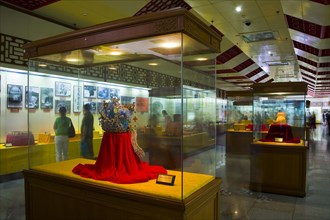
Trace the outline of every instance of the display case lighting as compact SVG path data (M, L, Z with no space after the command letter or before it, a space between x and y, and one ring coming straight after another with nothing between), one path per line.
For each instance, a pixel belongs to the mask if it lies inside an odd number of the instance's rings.
M165 42L167 43L163 43L162 42L161 47L166 48L175 48L179 46L181 44L179 44L175 42Z
M81 52L79 51L72 51L67 57L66 55L65 61L75 63L82 61L78 58L82 57L81 54Z
M109 55L118 56L124 54L120 51L113 51L109 52Z
M116 70L117 69L116 66L112 65L108 67L110 68L108 69L112 70Z

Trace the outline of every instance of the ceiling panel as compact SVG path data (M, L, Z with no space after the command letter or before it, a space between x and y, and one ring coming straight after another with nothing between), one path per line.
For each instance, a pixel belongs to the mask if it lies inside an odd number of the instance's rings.
M218 62L217 67L218 76L227 77L238 77L233 84L219 79L218 88L226 90L238 90L245 89L246 83L237 80L246 80L261 82L274 81L272 77L276 74L282 77L289 76L288 81L292 75L297 76L302 80L309 84L310 93L316 96L330 96L330 92L327 86L322 92L318 90L328 82L330 63L330 4L328 0L208 0L186 0L185 3L192 7L191 12L197 15L207 24L212 25L224 35L221 45L221 52L217 58ZM28 3L35 4L43 2L51 3L34 8L33 13L61 22L74 28L81 28L126 17L133 16L137 13L143 13L183 5L183 0L103 0L99 1L91 0L32 1L14 0L9 0L5 2L14 1L26 4ZM258 32L271 31L275 33L275 40L270 40L251 43L247 43L242 39L242 34ZM268 66L269 62L283 62L288 62L289 66ZM242 6L242 11L238 13L234 11L236 6ZM206 64L200 68L206 71L210 67ZM248 20L251 25L245 25ZM228 81L233 80L233 78L227 78Z

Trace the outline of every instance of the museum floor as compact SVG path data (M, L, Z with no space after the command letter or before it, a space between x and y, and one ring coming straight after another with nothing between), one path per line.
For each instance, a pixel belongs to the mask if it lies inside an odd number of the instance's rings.
M225 155L225 146L218 145L219 158L223 158L217 164L217 175L223 179L222 189L221 187L220 216L220 220L237 219L257 219L268 220L272 219L277 220L281 219L286 220L329 220L330 218L330 152L330 137L327 133L327 128L319 124L312 138L310 147L308 151L307 184L307 193L305 198L253 192L248 190L249 174L249 158L242 156L233 156ZM24 181L21 179L14 180L0 183L0 220L21 220L25 219L24 195ZM192 163L192 167L198 165L198 163ZM195 158L189 158L190 161Z

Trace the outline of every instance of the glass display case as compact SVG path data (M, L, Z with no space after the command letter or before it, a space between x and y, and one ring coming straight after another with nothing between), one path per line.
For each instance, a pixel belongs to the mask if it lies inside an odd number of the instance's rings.
M227 123L230 124L230 129L239 130L249 130L251 126L247 126L252 124L252 107L253 101L252 103L253 96L251 91L228 91L227 94L227 104L228 108Z
M181 202L202 188L219 185L220 181L215 175L216 151L215 134L216 112L216 80L214 67L216 57L220 51L221 36L190 13L181 8L124 19L99 25L27 44L25 50L29 65L28 82L26 86L30 88L38 87L40 91L40 109L31 108L28 113L28 128L35 136L44 135L54 136L53 124L59 113L60 107L65 106L77 132L77 136L69 141L68 160L55 163L55 150L54 142L49 142L46 149L40 142L28 147L31 173L38 171L52 174L64 180L68 177L75 180L78 185L91 181L87 178L82 179L76 172L77 165L96 166L108 160L124 162L135 160L144 165L139 167L152 166L165 168L168 176L158 176L156 181L172 184L172 189L160 190L162 186L152 181L131 185L129 189L133 196L148 195L143 199L158 201L149 203L156 206L170 200ZM114 133L104 131L98 120L103 103L113 99L121 105L134 104L135 108L131 116L129 137L133 137L129 142L134 147L139 145L146 155L140 158L133 155L131 159L120 154L105 158L106 148L122 150L121 146L124 142L112 142ZM80 140L80 128L83 117L82 105L90 103L94 121L94 160L81 159ZM95 184L110 185L104 190L114 190L111 181L100 181ZM115 190L119 193L129 190L124 186L116 185ZM33 93L28 93L29 100L32 100ZM141 178L135 172L134 178ZM81 177L87 172L80 172ZM105 159L99 163L100 157ZM132 167L123 167L127 170ZM103 176L102 172L96 174ZM166 182L169 178L173 181ZM218 208L214 207L213 213Z
M305 108L307 89L307 84L303 82L283 82L279 83L273 83L253 84L253 141L250 146L251 150L250 161L250 189L254 191L263 192L275 193L298 196L305 196L306 192L306 168L308 140L306 133L306 119ZM270 128L266 132L262 130L264 125Z
M252 127L253 129L252 120L252 102L253 98L252 91L227 91L227 104L228 108L227 112L227 118L228 128L226 132L226 154L237 155L250 155L250 144L252 141Z
M267 139L278 142L290 142L294 141L298 142L302 141L303 142L307 141L306 134L306 106L305 108L307 88L305 83L274 83L270 86L266 84L265 85L257 84L253 84L253 122L254 126L253 131L254 141L266 140ZM264 137L263 132L263 127L269 128L268 137ZM287 126L288 130L288 136L284 137L284 130ZM274 136L271 135L274 129ZM283 129L281 131L274 128Z
M214 92L207 91L184 85L182 90L183 94L180 98L180 88L154 88L149 91L150 109L150 126L145 139L150 153L149 158L150 163L155 164L160 164L171 169L181 169L181 163L183 158L183 170L188 171L192 169L199 170L204 173L215 172L212 162L207 162L197 168L185 165L191 161L190 157L194 155L195 160L203 160L207 157L209 153L213 153L216 138L215 127L215 108L209 108L215 105ZM182 158L177 156L182 154Z

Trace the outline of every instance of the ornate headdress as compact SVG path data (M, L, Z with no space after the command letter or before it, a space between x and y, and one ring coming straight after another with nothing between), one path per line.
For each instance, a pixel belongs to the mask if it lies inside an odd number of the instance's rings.
M102 107L99 113L100 113L99 121L101 126L104 131L117 133L126 132L132 130L131 123L132 116L134 112L135 105L133 104L123 105L119 103L119 99L114 98L109 101L110 102L103 101L102 106Z
M103 101L102 107L99 113L100 113L99 121L103 130L107 132L119 133L124 132L131 132L131 143L134 151L141 159L145 154L142 148L138 146L137 139L137 134L131 123L131 120L137 120L136 116L132 117L135 111L135 103L131 104L123 105L119 103L119 99L113 98L109 102Z

